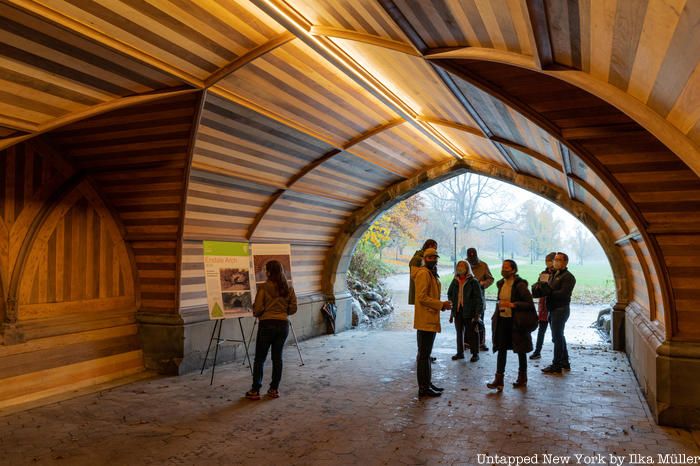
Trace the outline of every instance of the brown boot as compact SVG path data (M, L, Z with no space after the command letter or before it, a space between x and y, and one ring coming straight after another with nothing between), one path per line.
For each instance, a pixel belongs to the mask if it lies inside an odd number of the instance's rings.
M512 384L514 388L519 388L528 386L527 385L527 372L525 371L519 371L517 381Z
M503 390L504 384L504 374L502 373L496 373L494 379L491 383L487 383L487 387L490 389L497 389L499 392Z

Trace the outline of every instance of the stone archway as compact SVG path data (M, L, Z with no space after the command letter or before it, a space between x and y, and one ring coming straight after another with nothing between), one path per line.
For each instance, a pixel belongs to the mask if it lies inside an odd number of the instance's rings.
M373 222L385 211L401 201L447 179L469 172L489 177L514 185L538 195L558 205L582 222L593 234L604 250L612 268L615 281L617 303L615 308L622 310L627 305L629 298L629 280L625 259L610 236L604 223L584 204L572 201L566 194L559 189L531 176L517 174L494 165L461 161L451 161L432 168L420 175L405 181L393 185L353 214L344 226L333 250L329 253L324 271L323 284L325 292L328 296L345 292L345 276L355 247L360 238Z

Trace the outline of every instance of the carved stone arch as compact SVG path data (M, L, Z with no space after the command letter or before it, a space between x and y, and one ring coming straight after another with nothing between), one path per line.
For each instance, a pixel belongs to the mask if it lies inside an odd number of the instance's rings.
M110 211L87 181L83 180L68 188L65 193L38 222L23 247L28 252L16 268L16 286L14 298L17 303L17 321L54 317L63 314L99 312L116 310L136 311L138 303L135 270L132 257L122 238L120 228Z
M381 213L401 201L447 179L469 172L493 178L522 188L553 202L574 216L590 230L602 247L610 263L616 284L617 302L625 306L631 298L632 280L629 276L628 262L606 225L591 208L580 202L571 200L564 191L530 175L516 174L507 168L480 162L450 161L431 168L415 177L392 185L352 215L339 232L335 245L326 258L322 283L324 293L329 296L346 291L344 278L355 246L364 232Z

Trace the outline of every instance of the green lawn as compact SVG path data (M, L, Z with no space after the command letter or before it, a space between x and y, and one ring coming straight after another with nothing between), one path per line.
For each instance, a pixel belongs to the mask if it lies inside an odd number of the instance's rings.
M606 261L591 261L580 265L571 262L569 268L576 278L576 285L572 298L575 302L595 304L607 304L614 300L615 294L615 286L612 271ZM531 284L536 281L540 273L544 268L544 261L530 265L529 258L516 258L519 270L519 275ZM500 279L500 260L489 255L480 258L488 263L495 280ZM445 291L454 277L452 273L442 275L441 280ZM486 297L490 299L496 299L496 286L494 285L487 289Z

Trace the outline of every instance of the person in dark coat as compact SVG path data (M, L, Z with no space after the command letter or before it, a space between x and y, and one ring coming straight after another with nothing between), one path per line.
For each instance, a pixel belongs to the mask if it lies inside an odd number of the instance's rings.
M519 313L535 312L534 304L527 281L517 275L518 268L515 261L508 259L503 262L501 273L503 278L497 282L498 292L498 299L495 311L492 317L492 335L493 351L498 353L496 374L493 382L487 384L487 388L502 390L507 356L507 351L511 350L518 355L519 368L517 381L512 385L517 388L527 386L527 362L526 353L532 351L533 347L530 331L521 329L518 327Z
M457 335L457 353L452 356L452 360L464 359L464 340L469 340L472 357L469 361L474 362L479 361L479 328L478 324L483 307L483 291L478 281L474 276L468 261L459 261L456 267L456 274L448 289L448 298L452 305L452 310L450 318L450 324L454 321Z

